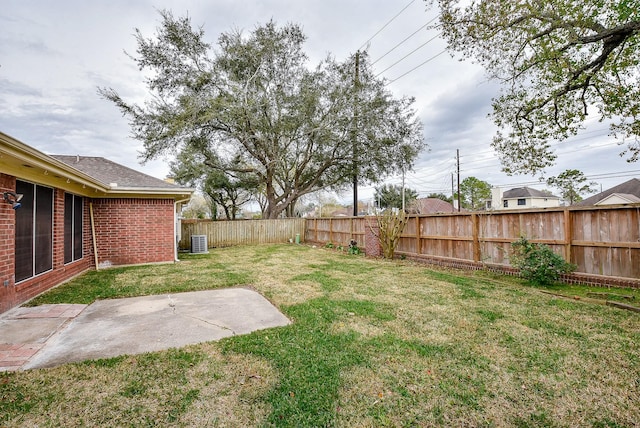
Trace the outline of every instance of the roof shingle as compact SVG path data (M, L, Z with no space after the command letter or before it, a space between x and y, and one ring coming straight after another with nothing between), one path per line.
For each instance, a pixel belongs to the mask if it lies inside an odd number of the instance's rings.
M585 199L575 204L581 206L589 206L594 205L598 202L607 197L615 193L622 194L628 194L640 197L640 179L634 178L620 184L595 195Z
M557 196L550 194L544 192L539 190L526 187L522 187L520 188L516 188L508 190L503 193L503 199L518 198L536 197L549 198L558 198Z
M111 161L101 157L73 156L66 155L50 155L51 157L68 165L90 176L106 185L117 184L117 187L134 188L181 189L182 187L148 175Z

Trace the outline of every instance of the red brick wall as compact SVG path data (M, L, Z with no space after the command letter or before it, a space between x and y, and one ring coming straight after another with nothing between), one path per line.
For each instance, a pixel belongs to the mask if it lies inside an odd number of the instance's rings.
M368 217L367 225L365 229L364 242L365 252L366 256L373 257L381 257L383 254L382 247L380 241L378 237L379 233L379 227L378 222L376 217Z
M0 312L3 312L28 300L56 285L88 269L93 266L93 255L91 246L89 244L91 239L87 207L84 211L84 220L83 224L85 241L82 258L66 265L64 263L64 191L56 189L54 193L53 266L52 270L16 284L14 275L15 213L10 204L0 200ZM16 178L0 173L0 192L15 191Z
M18 305L59 284L95 266L90 218L89 203L93 204L97 244L99 257L98 262L100 266L125 265L158 262L169 262L174 260L174 204L172 199L164 200L130 199L94 199L84 198L83 217L83 255L81 259L64 265L64 190L56 189L54 193L53 270L15 284L14 271L15 213L10 204L0 200L0 313ZM15 191L16 178L0 173L0 194L6 191Z
M174 203L172 199L157 200L153 199L105 199L93 199L93 206L98 252L98 266L103 267L109 266L171 261L175 259L174 247L175 243L174 230Z
M16 300L14 282L14 253L15 231L15 212L9 204L0 199L0 313L14 305ZM15 191L16 182L14 177L0 173L0 193L11 191Z

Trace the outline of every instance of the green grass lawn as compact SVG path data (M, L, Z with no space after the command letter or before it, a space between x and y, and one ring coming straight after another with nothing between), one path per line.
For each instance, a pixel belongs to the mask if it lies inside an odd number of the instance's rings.
M176 264L112 269L88 273L36 299L30 303L89 303L96 299L199 290L242 285L255 287L293 321L291 325L178 349L74 364L48 369L0 374L0 426L235 426L320 427L507 426L616 427L637 425L640 415L640 314L607 306L545 294L514 279L481 273L435 270L411 262L372 260L328 249L290 244L216 249L205 255L186 255ZM640 295L635 291L606 289L596 292L634 297L613 297L634 304ZM554 293L587 296L593 289L559 286L550 287Z

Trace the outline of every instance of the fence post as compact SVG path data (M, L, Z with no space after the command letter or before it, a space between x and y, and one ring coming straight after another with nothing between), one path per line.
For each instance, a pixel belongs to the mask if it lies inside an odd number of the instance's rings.
M420 222L420 218L418 214L417 213L415 218L416 222L416 226L415 224L416 232L416 254L420 255L421 253L422 255L421 248L421 239Z
M565 260L569 263L571 263L572 251L571 247L573 239L572 232L572 217L571 213L568 208L565 208L564 213L564 221L565 255Z
M479 219L477 213L471 213L472 227L472 238L473 258L475 262L480 262L481 258L481 254L479 238Z

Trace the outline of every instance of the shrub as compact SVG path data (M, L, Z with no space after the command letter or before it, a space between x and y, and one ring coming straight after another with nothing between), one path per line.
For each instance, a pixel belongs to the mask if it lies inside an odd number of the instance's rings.
M535 285L549 285L558 280L561 274L573 272L577 266L567 262L559 255L553 252L550 247L544 244L532 243L522 236L518 241L512 243L511 265L519 269L523 278Z
M348 252L349 254L353 255L357 255L361 253L361 251L359 247L358 248L357 243L355 240L351 240L349 245Z
M377 225L377 232L369 225L371 232L379 239L384 258L389 259L394 259L395 250L400 240L401 234L407 222L407 216L405 210L387 209L376 215Z

